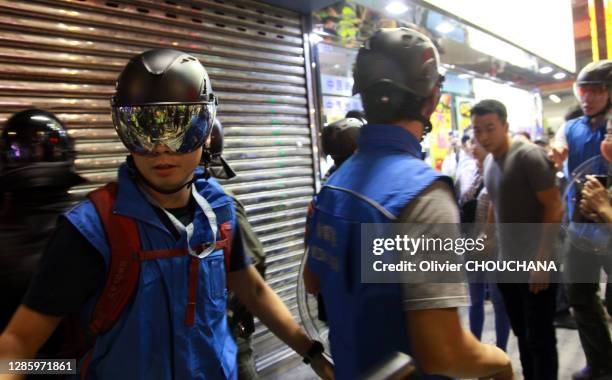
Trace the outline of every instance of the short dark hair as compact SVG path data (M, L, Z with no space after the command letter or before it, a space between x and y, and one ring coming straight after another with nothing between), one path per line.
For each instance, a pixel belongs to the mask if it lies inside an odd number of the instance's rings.
M391 124L403 120L422 120L421 111L427 98L423 98L406 91L400 89L393 85L383 82L370 87L366 91L362 92L361 96L366 118L369 124Z
M502 123L506 123L507 119L507 112L506 108L502 102L492 99L486 99L481 101L472 107L471 111L471 115L474 116L474 115L483 116L487 114L493 113L497 114L499 118Z

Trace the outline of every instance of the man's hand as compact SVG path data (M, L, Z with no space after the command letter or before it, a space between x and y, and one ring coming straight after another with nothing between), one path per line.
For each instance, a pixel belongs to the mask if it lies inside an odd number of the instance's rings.
M580 205L581 212L590 219L595 220L599 220L598 215L605 213L606 210L612 208L610 201L610 196L602 184L593 176L587 176L587 181L582 190L582 199Z
M333 366L325 357L323 354L319 354L314 356L311 362L311 366L313 370L321 379L330 380L334 380Z
M579 205L581 214L588 219L596 222L600 221L598 214L590 207L586 199L582 198Z
M568 150L566 147L558 146L553 146L551 150L549 151L548 156L554 163L556 169L560 169L563 165L564 160L566 159L568 154Z
M240 302L278 337L300 355L306 355L313 342L296 322L288 308L251 265L243 270L229 272L228 277L228 285L238 298ZM333 367L321 354L314 357L311 363L313 369L322 379L333 379Z
M543 291L547 289L550 283L549 272L545 271L531 271L529 275L529 288L531 293L537 294L541 291Z

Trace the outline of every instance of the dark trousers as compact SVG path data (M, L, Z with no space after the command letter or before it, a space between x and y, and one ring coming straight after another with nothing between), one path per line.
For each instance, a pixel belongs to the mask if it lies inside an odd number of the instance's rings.
M553 323L555 312L555 301L557 284L550 284L546 290L534 294L529 291L529 285L524 283L516 284L503 283L498 286L504 300L513 333L517 336L524 380L557 380L558 364L558 358L556 348L556 337Z
M608 255L597 255L574 246L569 246L567 261L569 265L570 279L576 277L584 281L568 284L568 297L576 318L580 340L586 357L587 363L593 373L612 375L612 340L599 293L599 280L602 268L608 275L605 301L608 312L612 311L612 296L610 291L612 279L612 257ZM591 279L592 283L586 283L584 279Z

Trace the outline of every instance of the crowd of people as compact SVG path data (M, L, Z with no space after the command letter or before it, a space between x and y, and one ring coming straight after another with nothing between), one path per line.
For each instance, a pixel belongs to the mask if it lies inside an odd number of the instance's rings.
M511 136L505 105L494 99L482 100L471 108L471 126L464 131L459 159L451 178L425 164L420 142L431 129L430 118L439 101L443 80L437 48L423 33L407 28L378 30L359 51L354 68L354 93L361 96L365 114L356 114L323 130L323 147L336 161L309 209L306 233L307 263L303 278L307 291L317 296L329 330L332 366L321 343L308 337L264 279L265 255L241 204L215 180L236 175L223 157L223 131L216 117L217 99L205 69L195 57L172 49L153 49L133 57L120 74L111 104L113 124L129 155L118 171L118 180L91 192L86 199L69 209L68 188L85 181L74 172L74 148L60 120L48 112L34 109L15 114L3 127L1 153L1 281L10 296L2 299L0 322L0 360L51 357L77 358L80 379L257 379L250 339L255 315L324 379L360 379L400 351L413 357L416 378L454 378L515 379L515 370L506 350L511 330L517 339L523 376L526 380L558 379L555 316L573 316L588 365L574 379L612 379L612 341L599 294L602 269L608 274L607 311L612 312L610 228L612 217L609 164L600 164L584 178L574 178L577 167L601 154L609 159L612 134L611 114L612 61L593 62L580 71L574 89L583 115L570 118L551 141L531 142L529 136ZM362 280L361 225L400 223L428 225L429 233L443 235L442 226L456 225L456 233L486 238L485 256L511 260L567 260L569 279L534 270L511 282L493 281L481 274L469 274L466 286L441 282L370 283ZM495 313L496 345L481 343L485 298L490 297ZM469 307L469 329L462 326L458 308ZM557 171L563 170L568 184L564 200ZM556 245L559 234L565 234L565 246ZM559 230L565 214L567 227ZM565 297L570 307L559 307Z

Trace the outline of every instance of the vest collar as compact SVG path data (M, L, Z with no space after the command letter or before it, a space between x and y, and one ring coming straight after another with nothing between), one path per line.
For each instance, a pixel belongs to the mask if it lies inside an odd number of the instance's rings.
M423 156L420 143L411 133L400 127L395 125L376 124L369 124L362 127L358 144L359 151L383 151L407 153L422 160Z

